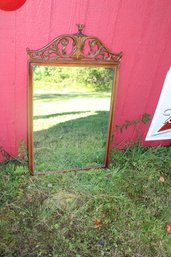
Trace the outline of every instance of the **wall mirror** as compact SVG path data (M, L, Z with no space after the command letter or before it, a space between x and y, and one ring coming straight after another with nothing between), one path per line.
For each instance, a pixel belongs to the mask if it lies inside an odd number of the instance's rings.
M120 60L123 53L115 54L110 51L104 45L98 38L84 35L82 32L84 25L78 24L78 33L69 35L62 35L56 38L46 46L37 50L33 50L27 49L28 59L28 84L29 88L28 101L28 146L29 168L31 175L38 174L45 174L49 172L59 172L85 170L93 168L107 168L109 164L110 156L112 133L112 128L114 113Z

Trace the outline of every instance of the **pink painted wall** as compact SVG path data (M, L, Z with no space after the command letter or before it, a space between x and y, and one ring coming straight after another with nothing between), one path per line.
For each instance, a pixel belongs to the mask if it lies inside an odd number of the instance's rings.
M120 75L115 124L122 124L126 119L133 120L138 119L143 113L147 112L153 115L158 100L165 76L171 64L171 17L170 13L171 7L171 0L165 0L160 1L138 0L67 0L63 1L55 0L28 0L19 10L11 12L0 11L0 106L0 145L11 153L15 153L21 139L27 139L27 64L26 47L33 49L40 48L57 36L64 33L72 33L76 31L75 24L81 22L86 25L85 34L95 35L101 39L112 51L116 52L123 51L124 53L121 64ZM115 144L119 143L123 140L135 139L135 131L131 128L121 134L118 131L115 136ZM141 125L141 132L144 137L146 135L149 125ZM168 141L161 141L156 144L165 143L171 143Z

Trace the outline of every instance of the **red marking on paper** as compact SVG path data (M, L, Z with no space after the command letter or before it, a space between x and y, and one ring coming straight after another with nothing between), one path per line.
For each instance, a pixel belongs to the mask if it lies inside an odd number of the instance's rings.
M171 117L168 117L170 118L166 120L164 124L158 131L159 132L164 132L168 130L171 130Z

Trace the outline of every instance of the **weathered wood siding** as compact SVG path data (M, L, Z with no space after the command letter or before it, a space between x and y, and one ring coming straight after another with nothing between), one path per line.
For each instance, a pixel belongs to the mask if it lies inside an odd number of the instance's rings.
M167 72L171 64L171 0L165 0L160 1L156 0L85 0L28 0L19 10L11 12L0 11L0 122L0 145L11 153L15 153L18 147L19 141L23 139L27 140L27 63L26 48L36 49L43 46L58 35L65 33L72 33L76 31L76 23L83 23L87 26L84 31L87 34L94 35L100 38L112 51L116 52L123 51L124 54L121 63L116 113L115 120L115 124L122 124L126 120L137 120L143 113L147 112L153 115L161 90ZM135 130L132 127L123 133L115 132L115 144L119 143L123 140L135 139L136 135ZM147 132L149 125L140 125L143 140ZM170 141L164 141L150 144L168 143Z

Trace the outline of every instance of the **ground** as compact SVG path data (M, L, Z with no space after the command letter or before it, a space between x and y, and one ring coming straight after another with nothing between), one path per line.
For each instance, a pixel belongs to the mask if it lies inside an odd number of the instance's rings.
M110 169L104 170L96 170L39 176L31 177L25 167L19 166L20 162L9 162L0 166L1 209L0 212L1 221L0 246L0 256L5 257L18 256L23 257L30 256L75 257L113 256L120 257L167 257L171 256L171 235L164 225L171 223L171 214L170 210L171 198L170 184L171 178L170 174L171 166L171 147L144 148L138 145L118 152L113 149Z

